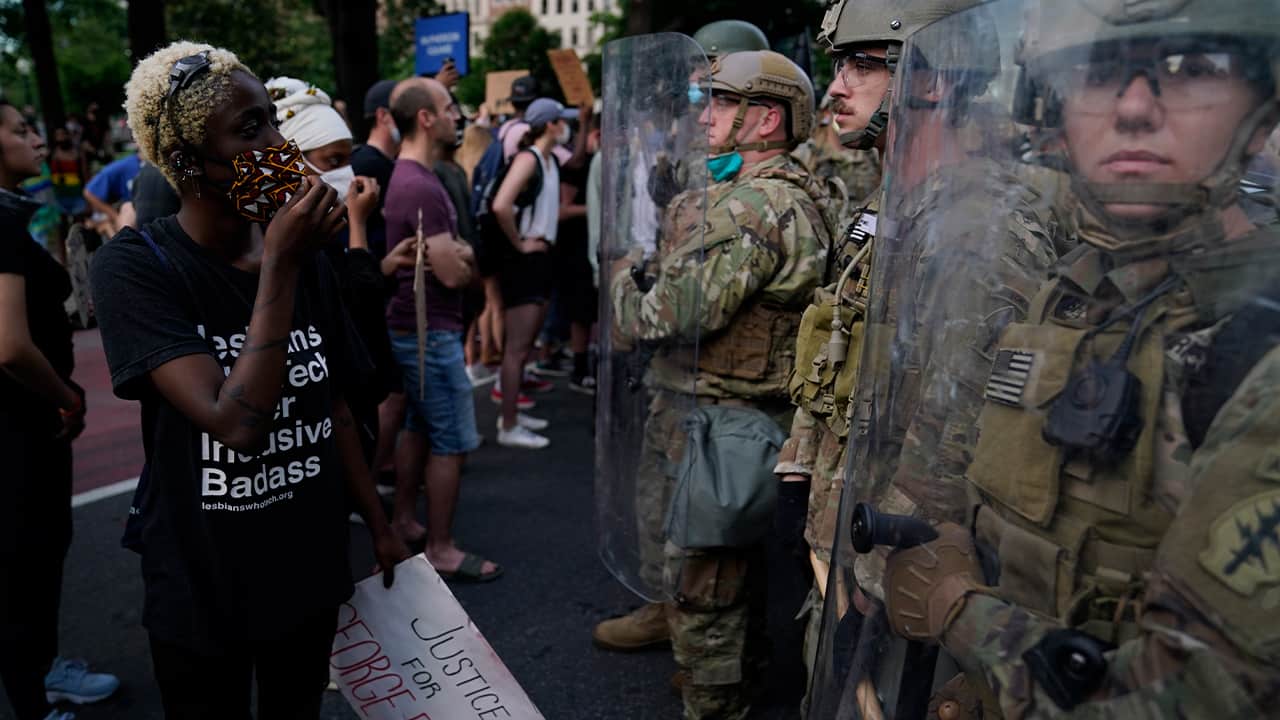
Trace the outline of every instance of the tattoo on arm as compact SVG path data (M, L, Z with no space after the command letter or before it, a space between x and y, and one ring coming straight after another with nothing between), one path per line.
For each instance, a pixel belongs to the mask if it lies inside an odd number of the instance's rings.
M270 417L273 413L270 411L265 411L255 406L244 399L245 389L244 385L238 385L227 390L227 396L231 398L234 402L250 414L241 420L241 424L247 427L256 427L261 421Z
M277 290L274 294L269 297L263 298L258 298L255 302L252 310L252 314L255 315L262 311L266 310L280 299L283 291Z

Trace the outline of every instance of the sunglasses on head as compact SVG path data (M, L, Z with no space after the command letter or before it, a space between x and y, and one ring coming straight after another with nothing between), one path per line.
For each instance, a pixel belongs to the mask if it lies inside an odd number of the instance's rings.
M199 76L210 69L212 65L208 49L197 54L184 57L175 62L169 73L169 87L162 101L159 113L162 118L167 113L172 115L172 101L178 93L190 87ZM156 118L153 147L159 153L160 117ZM175 122L175 132L181 144L185 146L189 145ZM174 118L170 117L171 123Z

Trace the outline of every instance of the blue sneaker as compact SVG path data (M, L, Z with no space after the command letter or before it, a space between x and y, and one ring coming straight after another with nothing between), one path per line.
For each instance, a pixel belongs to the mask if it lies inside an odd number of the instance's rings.
M107 698L116 692L120 684L116 676L108 674L90 672L86 661L57 658L54 662L52 668L45 678L46 700L51 703L66 701L76 704L84 704L97 702Z

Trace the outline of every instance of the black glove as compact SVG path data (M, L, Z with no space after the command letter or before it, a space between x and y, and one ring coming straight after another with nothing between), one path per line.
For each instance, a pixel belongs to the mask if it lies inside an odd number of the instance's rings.
M804 481L779 482L777 502L774 519L774 528L778 543L782 549L790 555L802 560L807 564L808 546L804 538L804 533L807 517L809 495L811 483L808 479Z

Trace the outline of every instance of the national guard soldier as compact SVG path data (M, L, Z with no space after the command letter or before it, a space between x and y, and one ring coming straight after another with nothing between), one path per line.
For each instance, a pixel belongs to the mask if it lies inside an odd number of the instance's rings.
M713 61L719 57L730 53L739 52L769 50L770 46L767 38L763 31L753 24L742 20L728 19L711 22L703 26L694 34L693 39L703 50L708 60Z
M823 282L805 313L797 340L797 361L788 387L797 413L775 470L782 480L779 487L778 526L785 537L788 528L803 525L804 550L815 569L815 586L809 597L809 629L806 639L806 660L812 667L838 516L850 425L855 407L851 401L862 349L862 328L869 298L868 285L880 200L878 189L843 224ZM853 152L882 152L886 146L886 128L891 107L890 84L901 66L903 41L917 29L977 0L845 0L829 7L818 40L830 47L837 71L827 91L832 100L832 128L841 144ZM847 206L862 202L850 195Z
M894 346L893 352L925 364L953 356L990 356L977 420L962 432L972 452L957 459L972 503L960 522L931 527L879 514L868 506L850 508L849 541L863 551L876 543L898 545L884 568L881 605L874 577L849 599L864 615L846 688L849 708L909 717L908 688L930 690L953 672L925 644L939 642L962 671L933 699L932 714L947 717L1262 717L1280 702L1280 488L1280 320L1277 315L1280 238L1271 227L1257 228L1239 204L1239 181L1279 118L1280 3L1275 0L1031 0L1000 0L940 21L913 36L905 51L926 56L952 48L966 13L992 17L1005 53L993 87L1006 88L1018 126L1029 129L1040 156L1053 157L1070 172L1070 231L1080 240L1033 295L1025 313L998 327L990 347L957 344L942 328L925 330L930 342ZM864 381L896 388L910 377L912 363L890 360ZM912 643L894 660L868 626L876 617ZM958 275L982 257L950 256L942 243L937 250ZM881 482L875 462L867 462L854 492ZM897 134L930 133L925 122L894 124ZM874 411L868 445L874 450L883 415ZM989 149L1017 145L994 137Z
M698 118L710 143L706 166L710 183L704 195L683 192L670 201L652 259L637 249L613 263L608 284L610 343L647 344L655 348L642 382L651 395L634 480L636 570L617 567L627 559L620 537L604 542L602 555L616 575L653 602L628 616L600 623L592 633L598 646L629 650L670 637L683 676L684 718L744 718L763 679L763 568L761 543L771 523L773 481L762 461L781 444L790 411L785 386L794 361L794 338L803 308L823 274L837 217L827 190L788 154L811 132L815 110L811 81L797 65L775 52L755 51L726 54L713 63ZM741 466L758 478L742 492L760 496L736 517L715 517L697 500L704 467L734 460L752 454ZM598 454L597 492L618 507L626 473L606 457L621 438L605 438ZM716 482L744 483L736 468L716 476ZM600 428L627 426L614 420L601 420ZM625 522L624 513L615 513L606 521ZM714 453L717 462L701 462Z
M827 93L819 107L818 121L813 136L793 152L797 160L819 178L839 180L839 196L845 200L841 221L845 224L858 209L864 206L879 188L881 179L880 160L875 150L864 150L844 147L839 140L839 129L832 121L835 113L833 96Z

